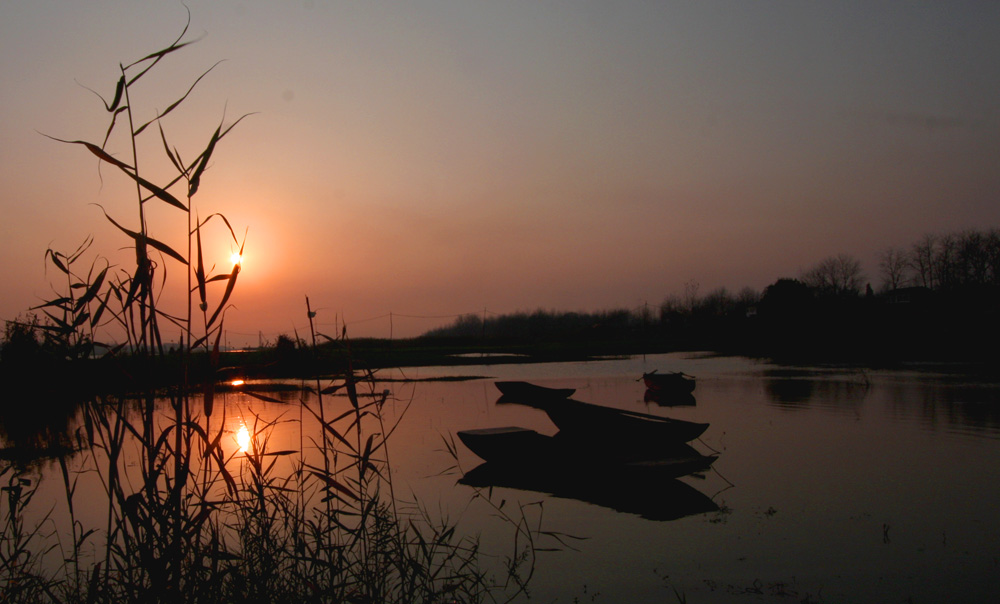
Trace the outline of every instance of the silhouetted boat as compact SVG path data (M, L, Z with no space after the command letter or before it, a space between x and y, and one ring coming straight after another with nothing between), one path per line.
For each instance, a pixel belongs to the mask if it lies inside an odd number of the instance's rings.
M516 427L500 427L458 431L458 436L465 446L483 460L495 465L516 466L526 470L535 467L561 467L574 472L577 468L589 469L628 466L640 466L648 468L658 468L660 472L679 476L707 470L718 457L703 455L689 445L683 444L643 441L634 439L624 440L607 439L596 442L560 432L553 436L547 436L526 428Z
M594 443L611 440L616 443L628 441L661 445L686 443L699 437L708 427L708 423L697 423L627 410L602 406L567 399L550 402L542 408L561 432L576 438L593 439Z
M498 381L494 383L504 396L514 398L538 399L559 398L567 398L575 393L575 389L563 388L549 388L522 381Z
M643 374L642 378L648 390L661 391L690 393L694 390L696 383L695 377L680 372L675 372L660 374L655 371Z
M556 451L552 443L553 437L543 435L533 430L519 427L498 427L492 428L465 430L457 432L458 437L468 449L485 461L500 463L518 463L535 461L540 458L548 458Z
M695 514L718 511L719 507L713 500L693 487L677 479L673 468L633 465L597 469L582 467L573 468L538 466L526 468L500 465L490 462L481 465L468 472L459 480L460 484L481 488L500 487L545 493L555 497L573 499L627 513L635 514L650 520L667 521Z

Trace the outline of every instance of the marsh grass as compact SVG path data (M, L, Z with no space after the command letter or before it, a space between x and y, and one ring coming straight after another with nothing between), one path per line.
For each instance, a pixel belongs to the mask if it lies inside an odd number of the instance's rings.
M71 253L48 249L45 256L61 283L54 298L36 307L45 319L13 326L28 351L34 345L55 360L39 375L55 383L79 368L112 367L119 382L71 388L80 400L80 425L71 436L76 454L58 457L61 501L34 502L42 471L29 465L0 459L0 600L7 602L474 602L506 600L522 593L533 562L533 529L514 521L515 544L498 577L482 568L478 541L461 535L454 523L436 519L416 501L400 505L389 469L389 439L397 425L388 423L384 411L390 391L378 391L372 371L356 371L351 364L330 378L310 380L298 405L298 417L251 421L247 451L238 450L226 421L228 391L216 388L213 378L195 385L192 358L197 349L217 368L223 323L241 266L213 275L203 254L203 234L209 224L220 225L242 253L243 247L228 219L214 212L201 219L192 202L218 144L245 116L215 129L204 148L189 162L169 142L165 121L212 69L202 72L186 91L148 119L140 119L134 86L174 53L188 46L185 29L172 44L122 68L112 96L100 98L110 122L101 143L50 137L83 148L136 185L137 227L102 211L135 251L135 266L126 269L99 258L86 262L93 242L89 237ZM163 204L185 215L187 250L178 251L155 235L147 213L148 204ZM159 137L165 159L177 174L167 182L155 184L140 167L139 138L152 134ZM161 304L168 266L180 266L186 273L186 308L167 310ZM276 450L270 443L277 421L298 423L299 448ZM307 354L316 356L319 338L352 356L346 330L332 338L315 332L307 298L311 343ZM168 364L162 332L167 323L182 332L181 364ZM124 128L125 154L113 153L108 142ZM246 391L246 396L277 402L262 391ZM99 485L99 495L83 494L82 485ZM107 333L118 333L121 340L104 340ZM17 363L3 358L4 371Z

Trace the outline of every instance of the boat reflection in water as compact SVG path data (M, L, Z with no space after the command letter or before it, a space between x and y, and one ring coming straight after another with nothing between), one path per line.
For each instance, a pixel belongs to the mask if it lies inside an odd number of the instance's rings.
M647 389L644 394L643 401L647 403L652 403L662 407L696 406L696 399L692 393L678 393L659 390Z
M588 468L581 464L575 467L560 467L544 465L530 465L516 466L487 462L466 473L458 482L464 485L481 488L499 487L544 493L555 497L573 499L658 521L673 520L692 515L717 511L719 507L711 498L677 478L672 468L653 465L623 465L615 467Z
M691 393L695 389L696 381L694 377L681 372L659 373L655 370L643 374L642 379L648 390L678 393Z

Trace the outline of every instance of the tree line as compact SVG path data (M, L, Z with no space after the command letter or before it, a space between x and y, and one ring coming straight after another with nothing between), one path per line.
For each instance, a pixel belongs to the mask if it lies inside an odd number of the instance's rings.
M886 248L880 256L877 292L863 270L861 261L847 253L825 258L793 277L781 277L762 291L747 287L735 292L721 287L701 295L697 281L686 282L683 292L666 297L658 308L647 306L590 313L539 310L492 317L465 314L447 326L426 332L422 338L451 338L540 342L551 341L629 342L645 349L705 349L802 358L830 357L887 360L909 358L967 359L997 356L989 342L1000 333L1000 230L971 230L941 235L926 235L910 246Z
M883 289L888 290L911 286L917 286L937 290L951 290L971 287L976 288L1000 286L1000 228L985 231L971 230L943 235L926 235L908 248L888 248L882 253L879 265Z

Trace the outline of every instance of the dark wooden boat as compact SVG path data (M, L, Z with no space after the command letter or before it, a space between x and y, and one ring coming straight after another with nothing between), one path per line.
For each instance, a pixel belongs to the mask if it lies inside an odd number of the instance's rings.
M589 439L596 443L611 441L616 446L626 441L638 444L647 443L652 446L686 443L699 437L708 427L708 423L697 423L627 410L601 406L568 399L549 402L543 409L562 433L575 438Z
M466 447L486 462L496 466L512 466L527 469L538 467L591 471L597 468L642 467L677 476L708 470L717 456L705 456L687 444L641 441L632 439L615 442L613 438L605 441L606 446L571 434L558 433L554 436L548 436L529 429L512 426L458 431L457 435Z
M694 377L681 372L659 373L655 371L643 374L642 379L648 389L655 391L662 391L682 393L691 393L695 389L696 381Z
M575 393L575 389L565 388L549 388L522 381L496 381L495 385L505 397L513 399L519 398L530 399L568 398Z
M458 437L467 448L485 461L503 464L519 464L549 457L555 452L551 437L526 428L510 426L492 428L463 430L457 432Z

